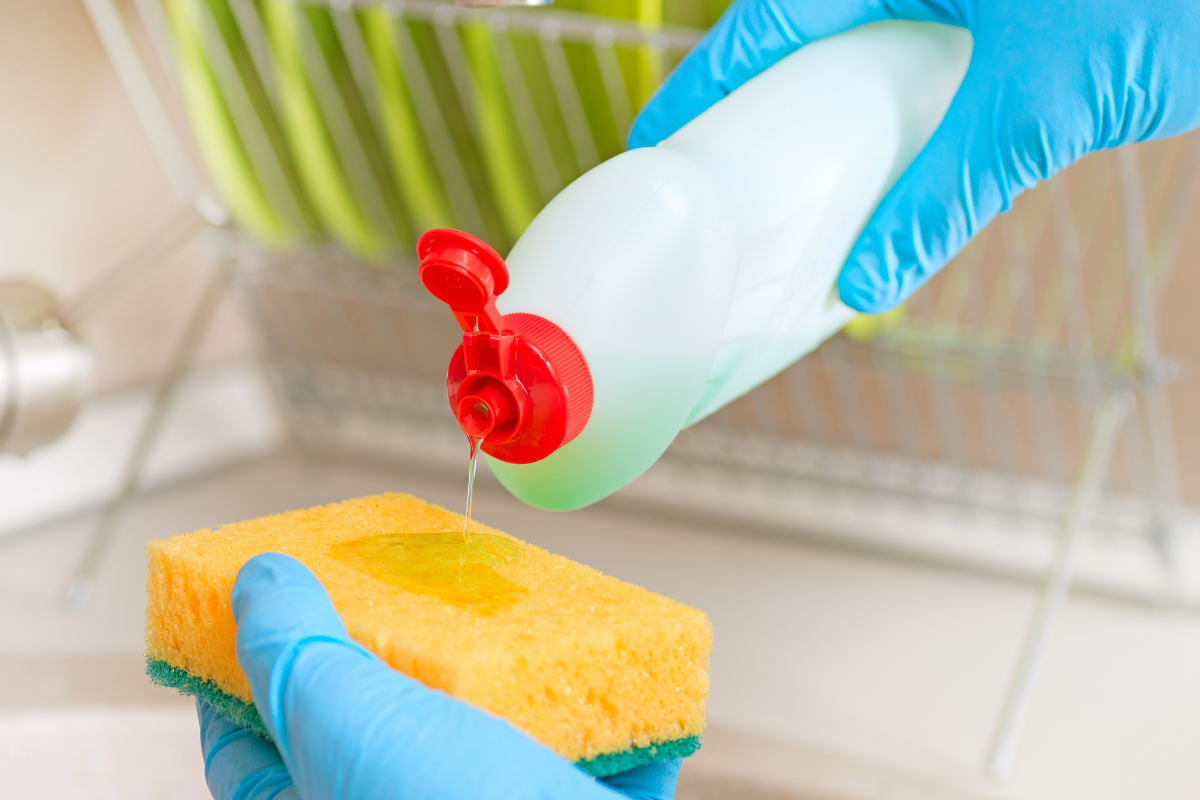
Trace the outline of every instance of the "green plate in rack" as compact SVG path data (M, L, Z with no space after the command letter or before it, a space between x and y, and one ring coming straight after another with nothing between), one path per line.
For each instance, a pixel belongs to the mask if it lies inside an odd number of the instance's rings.
M357 17L374 71L384 141L393 175L412 217L412 222L418 231L442 227L460 227L461 223L456 219L443 183L438 173L427 139L417 115L400 58L396 26L406 23L390 14L385 6L379 5L360 12Z
M219 192L238 225L262 241L278 245L319 236L319 223L305 195L266 87L227 0L167 0L166 9L175 45L181 89L199 149Z
M485 21L467 22L459 28L462 46L469 66L473 85L473 104L477 127L477 143L508 241L515 241L541 208L544 202L536 182L529 154L523 144L514 111L501 73L493 33Z
M377 260L394 253L410 251L415 244L415 232L380 139L370 109L342 43L342 35L355 36L357 24L352 14L283 0L262 0L261 5L266 31L274 53L284 128L303 182L325 228L348 249L366 260ZM333 14L344 14L342 20L335 20Z

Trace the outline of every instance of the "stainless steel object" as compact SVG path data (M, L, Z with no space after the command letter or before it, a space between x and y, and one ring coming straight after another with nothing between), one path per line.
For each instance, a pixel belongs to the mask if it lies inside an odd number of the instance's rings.
M62 326L55 314L56 300L51 293L31 283L0 283L0 453L23 454L57 439L73 422L90 389L94 366L90 351L72 332Z

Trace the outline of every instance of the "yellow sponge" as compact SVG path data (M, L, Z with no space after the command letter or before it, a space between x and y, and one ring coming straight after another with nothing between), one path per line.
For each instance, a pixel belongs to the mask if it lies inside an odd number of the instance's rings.
M146 642L152 677L201 696L228 695L252 703L249 687L237 661L230 593L239 568L252 556L277 551L301 560L322 581L351 636L399 671L501 717L596 775L689 753L696 748L704 721L712 630L702 611L601 573L487 527L473 525L469 544L462 541L463 517L408 495L388 493L305 510L294 511L154 541L148 545L148 601Z

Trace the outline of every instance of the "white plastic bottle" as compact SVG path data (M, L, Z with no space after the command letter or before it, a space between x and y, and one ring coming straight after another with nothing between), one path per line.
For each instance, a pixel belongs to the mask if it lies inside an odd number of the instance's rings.
M834 282L848 252L876 205L935 130L963 77L972 47L967 31L928 23L882 22L808 44L731 93L657 147L631 150L593 169L564 190L534 220L508 257L509 286L494 302L501 313L535 315L556 324L581 353L591 377L591 407L581 431L545 457L527 464L488 458L493 474L518 498L544 509L569 510L600 500L638 476L659 457L679 431L775 375L842 327L854 314L837 300Z

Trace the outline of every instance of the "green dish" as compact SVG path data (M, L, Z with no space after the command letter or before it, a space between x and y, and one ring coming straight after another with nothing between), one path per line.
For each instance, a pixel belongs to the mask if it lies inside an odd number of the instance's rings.
M415 233L368 108L342 45L332 13L325 7L302 5L285 0L262 0L261 6L266 31L273 50L282 109L283 126L304 184L326 229L347 248L364 259L377 260L398 251L410 251L415 244Z
M175 43L181 89L198 146L218 190L236 222L255 237L270 244L281 245L319 235L320 225L304 192L268 94L227 0L166 0L166 11ZM240 88L237 104L229 102L230 81Z
M358 256L374 261L412 248L418 234L433 227L457 227L477 232L504 254L550 198L592 166L623 151L629 122L660 82L668 65L652 47L617 45L600 56L590 43L563 43L568 83L552 71L562 65L535 32L494 31L482 20L450 28L466 59L467 87L456 84L433 23L400 18L381 3L351 12L282 0L255 0L246 7L258 16L267 36L269 66L256 62L228 0L165 0L179 59L181 84L198 145L217 187L239 225L260 240L277 245L329 234ZM728 0L557 0L558 7L654 27L665 23L694 25L716 17ZM431 94L455 163L449 176L442 174L414 99L411 69L419 68Z
M438 227L460 227L440 178L414 106L400 59L395 26L405 23L389 14L385 6L379 5L361 12L358 20L373 66L383 127L383 140L389 156L392 173L410 211L413 223L419 232Z
M529 155L522 142L515 115L501 73L492 32L484 21L463 24L459 30L461 40L473 81L473 104L478 127L478 145L508 241L515 241L540 210L544 203L534 175Z

